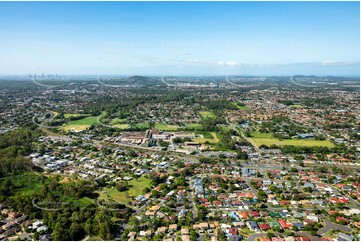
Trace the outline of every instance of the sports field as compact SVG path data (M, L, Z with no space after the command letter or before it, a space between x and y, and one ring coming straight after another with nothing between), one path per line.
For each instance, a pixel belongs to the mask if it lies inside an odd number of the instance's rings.
M92 116L83 119L72 121L69 122L64 125L60 126L59 128L64 131L80 131L85 130L95 123L97 123L98 117L99 116Z
M200 115L202 119L210 118L214 118L215 119L217 117L213 112L209 111L202 111L198 113L200 114L198 115Z
M202 124L196 123L189 123L185 125L187 126L186 127L190 129L197 130L202 130L203 128Z
M178 130L178 126L174 125L170 125L161 123L156 123L155 126L155 128L163 131L174 131Z
M66 113L65 115L64 113L64 118L76 117L83 116L89 116L89 114L76 114Z
M268 133L261 133L253 132L251 135L253 136L249 139L252 139L258 147L261 145L265 145L269 146L273 144L275 145L282 146L286 145L301 146L319 146L334 147L334 144L327 140L304 139L295 139L277 140L279 139L273 137L272 134Z

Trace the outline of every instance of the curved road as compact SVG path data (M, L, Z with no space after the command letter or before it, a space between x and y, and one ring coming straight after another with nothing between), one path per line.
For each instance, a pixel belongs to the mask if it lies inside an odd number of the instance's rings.
M230 81L228 75L227 75L225 79L225 81L231 85L236 87L243 88L248 87L248 86L237 84L234 83Z
M256 241L256 238L263 237L267 236L267 233L263 232L261 233L254 233L249 236L246 240L247 241Z
M171 84L167 82L166 81L163 75L161 78L161 82L163 83L168 87L175 87L176 85L175 84Z
M290 82L298 86L305 87L312 87L310 88L316 87L320 87L317 85L314 86L301 84L295 82L293 79L293 75L294 76L293 74L290 78Z
M47 122L51 122L54 118L56 116L53 112L49 111L46 112L48 113L52 116L49 119L45 120L40 124L35 121L36 115L32 117L32 122L39 127L44 128L52 129L53 128L57 128L60 126L53 126L43 125Z
M48 88L52 88L60 86L61 85L48 85L40 83L34 78L32 78L32 82L39 86L40 86Z
M321 229L317 231L317 234L320 235L326 233L330 230L338 230L346 232L350 232L352 231L349 227L342 225L336 224L332 222L327 218L323 216L323 218L325 222L325 226Z

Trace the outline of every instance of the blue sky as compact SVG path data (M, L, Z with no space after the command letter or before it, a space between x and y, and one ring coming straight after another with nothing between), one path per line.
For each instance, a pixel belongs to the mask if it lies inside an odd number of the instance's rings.
M269 75L310 74L321 75L359 75L360 43L360 29L359 2L131 2L0 2L0 74L51 73L78 74L234 74Z

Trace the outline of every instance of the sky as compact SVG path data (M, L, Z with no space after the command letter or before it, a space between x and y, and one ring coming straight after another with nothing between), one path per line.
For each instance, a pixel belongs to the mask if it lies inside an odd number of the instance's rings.
M354 2L0 2L0 74L52 73L66 74L183 75L286 75L299 74L360 76L360 2Z

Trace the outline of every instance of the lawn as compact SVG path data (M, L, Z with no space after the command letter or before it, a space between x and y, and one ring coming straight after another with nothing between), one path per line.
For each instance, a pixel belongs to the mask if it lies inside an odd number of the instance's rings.
M128 190L128 193L133 196L137 196L144 193L143 192L144 188L149 187L150 189L151 185L151 180L147 178L143 177L139 177L141 178L131 180L129 183L129 185L133 186Z
M82 119L69 122L64 125L58 127L64 131L72 131L70 130L80 131L85 130L92 125L98 122L98 120L97 122L99 116L93 116Z
M178 130L179 127L175 125L171 125L160 123L156 123L155 126L156 129L167 131L174 131Z
M270 220L266 222L270 225L271 228L275 228L276 227L280 229L281 227L279 223L277 221L273 220Z
M150 189L151 185L151 180L144 177L139 178L131 180L129 183L130 187L129 190L120 192L114 187L112 188L104 188L104 190L103 191L99 191L100 197L101 199L108 200L108 196L118 203L126 204L131 201L133 200L130 196L136 197L139 195L144 194L143 192L144 188L149 187ZM107 193L102 192L105 190Z
M297 146L319 146L334 147L334 144L327 140L304 139L297 139L277 140L279 139L273 137L272 134L268 133L260 133L254 132L250 135L252 135L251 139L255 142L257 146L259 146L263 144L269 146L273 144L280 146L290 145Z
M198 142L204 144L207 140L210 144L214 144L219 142L219 140L215 132L209 132L211 133L206 133L204 134L204 138L198 137L192 139L193 142ZM210 134L213 137L211 138L210 139Z
M250 110L250 108L244 105L245 106L238 105L237 102L233 102L232 104L238 108L240 110Z
M202 124L196 123L189 123L184 125L186 125L186 128L194 130L202 130L203 128Z
M109 198L117 202L122 204L126 204L132 200L131 198L127 196L126 192L119 192L115 187L111 188L110 188L107 187L100 191L98 191L99 195L99 199L103 199L107 201L109 201ZM104 193L105 192L107 193Z
M240 234L246 237L250 236L248 235L255 233L248 228L249 227L245 227L243 228L242 228L240 232L242 233Z
M211 118L215 119L217 117L213 112L209 111L202 111L200 112L199 113L199 114L202 119Z

